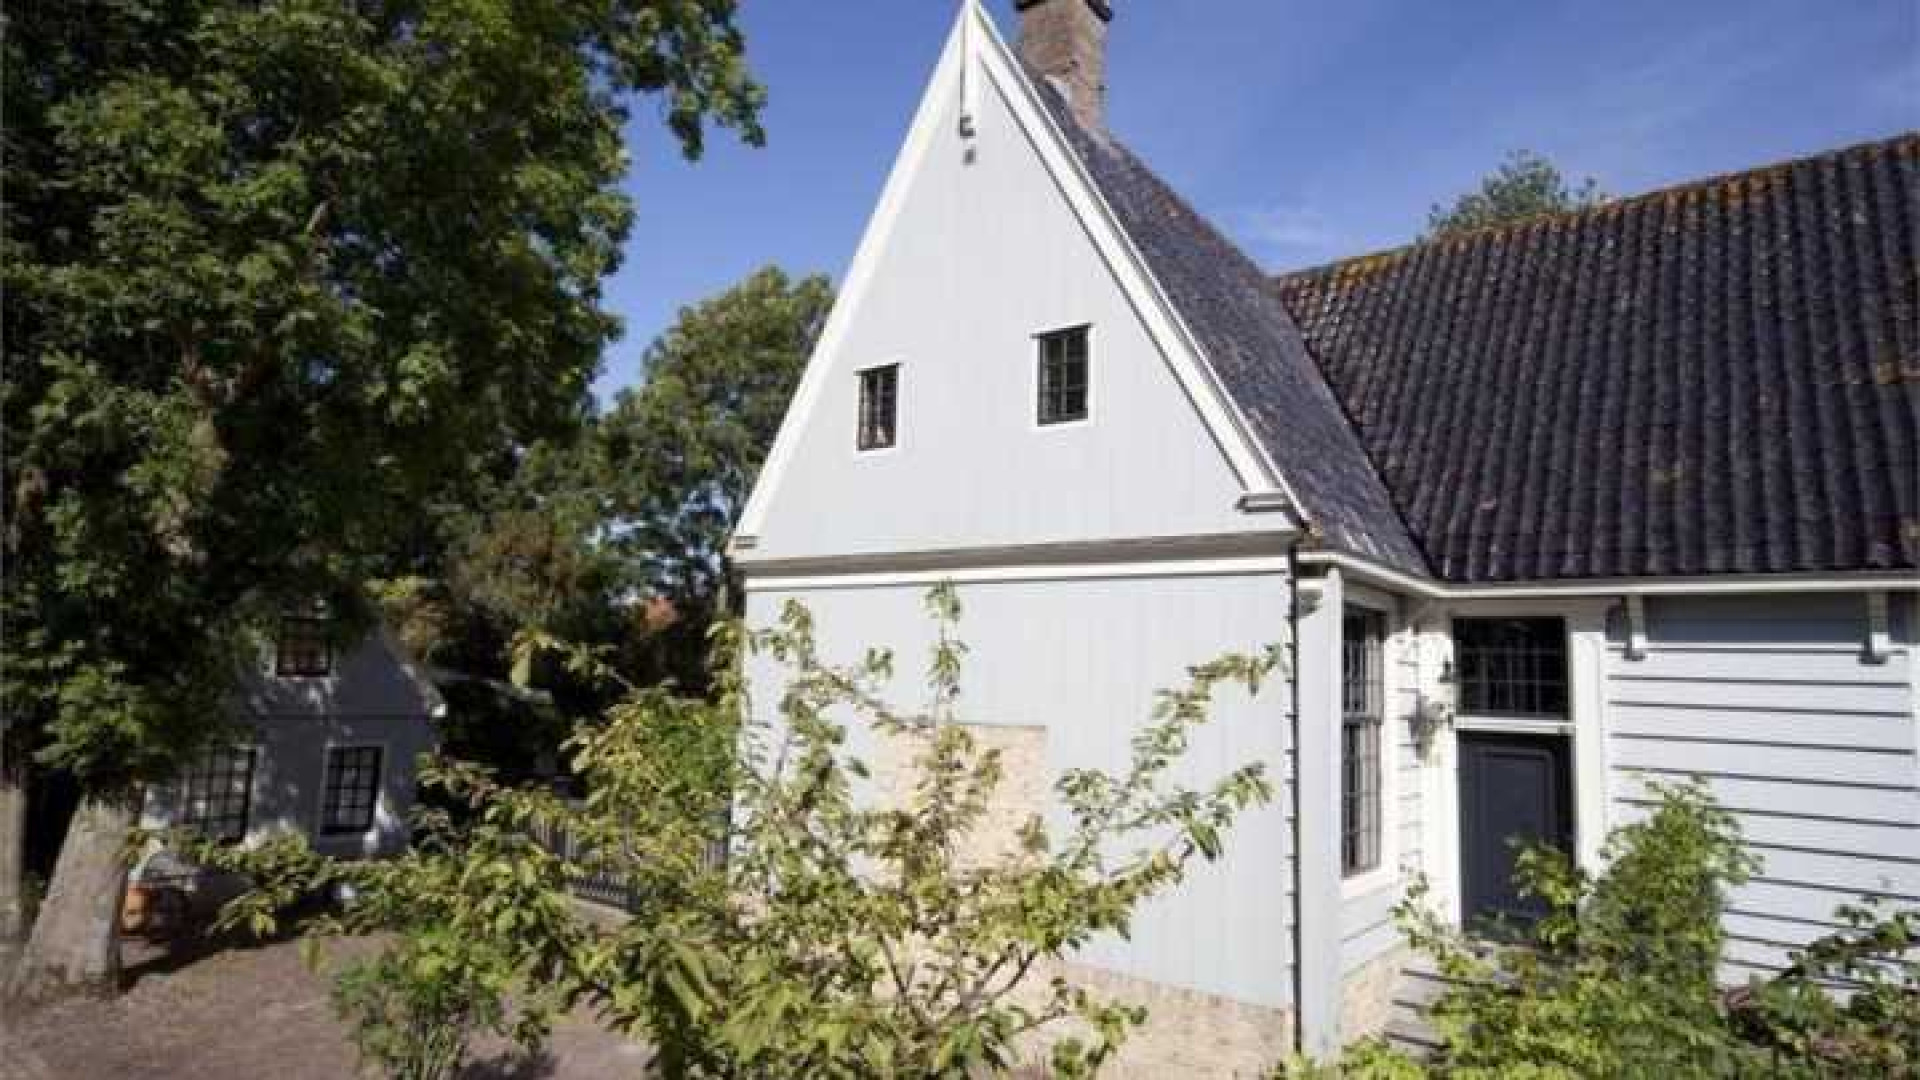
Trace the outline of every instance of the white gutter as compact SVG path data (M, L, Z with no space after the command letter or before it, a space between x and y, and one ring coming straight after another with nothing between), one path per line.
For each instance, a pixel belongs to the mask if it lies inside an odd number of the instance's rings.
M1680 577L1625 577L1585 579L1563 582L1543 581L1466 585L1451 585L1395 569L1358 556L1323 550L1302 550L1295 556L1302 565L1338 567L1357 579L1376 586L1430 599L1465 600L1534 597L1621 596L1868 592L1877 591L1920 591L1920 572L1781 574L1739 574Z

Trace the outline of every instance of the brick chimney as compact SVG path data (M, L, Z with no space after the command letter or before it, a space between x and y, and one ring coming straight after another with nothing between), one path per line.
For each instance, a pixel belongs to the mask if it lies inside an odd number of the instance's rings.
M1015 0L1021 23L1017 50L1025 63L1051 82L1066 98L1072 112L1081 125L1093 131L1103 129L1106 90L1105 71L1105 38L1112 10L1107 0Z

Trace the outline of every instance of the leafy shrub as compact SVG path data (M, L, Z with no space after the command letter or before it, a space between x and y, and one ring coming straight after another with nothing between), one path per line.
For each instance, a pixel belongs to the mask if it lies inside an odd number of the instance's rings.
M350 1024L352 1038L364 1065L396 1080L450 1080L466 1060L470 1038L477 1028L497 1021L502 1007L498 989L474 978L459 947L449 948L442 934L413 934L373 957L350 966L337 977L331 998L337 1013Z
M939 630L928 666L929 704L911 713L882 700L893 657L877 650L844 667L820 658L806 609L790 604L775 628L722 638L719 654L756 651L787 670L774 724L753 722L735 663L716 671L714 702L638 687L571 741L572 767L589 794L576 806L541 790L504 788L475 766L439 764L424 774L470 812L425 823L426 847L390 864L280 866L229 917L270 923L280 903L323 876L353 881L365 898L338 921L337 929L413 928L349 998L377 1034L379 1061L447 1061L445 1034L464 1023L505 1024L504 1014L470 1003L514 990L518 1033L530 1044L557 1010L584 1003L609 1025L648 1039L667 1077L969 1077L1012 1067L1032 1036L1052 1037L1054 1071L1082 1077L1107 1062L1145 1011L1098 998L1059 974L1055 964L1098 935L1127 932L1136 906L1180 882L1193 859L1215 859L1237 814L1272 795L1259 764L1245 766L1198 790L1174 785L1167 776L1222 689L1256 690L1284 653L1224 657L1193 668L1187 686L1163 692L1120 774L1070 769L1055 788L1067 825L1051 834L1037 816L1022 823L1011 852L982 860L975 850L1004 771L997 751L982 748L957 714L964 647L954 636L960 609L952 589L934 589L927 603ZM851 721L915 747L913 785L906 805L878 805L855 795L868 770L845 749ZM586 918L566 900L567 884L591 876L628 881L637 904L631 918L612 924ZM577 841L565 859L526 840L529 833L560 830ZM594 655L570 652L574 674L607 675Z
M1398 1080L1421 1076L1457 1078L1716 1077L1920 1077L1920 957L1915 951L1920 912L1842 907L1847 929L1812 943L1784 971L1729 993L1717 981L1723 936L1720 918L1727 890L1748 878L1759 862L1744 850L1737 824L1699 784L1653 785L1661 800L1647 819L1615 829L1606 845L1606 872L1592 879L1551 847L1527 850L1519 858L1515 883L1546 903L1547 915L1529 926L1507 926L1491 940L1468 936L1438 919L1417 883L1396 914L1412 945L1431 955L1450 985L1428 1012L1443 1046L1431 1061L1417 1061L1376 1042L1351 1049L1337 1064L1289 1063L1280 1075L1297 1080L1339 1077Z
M1787 970L1727 996L1732 1022L1741 1037L1770 1049L1774 1068L1783 1075L1920 1077L1920 911L1874 905L1844 905L1837 913L1848 927L1820 939L1798 952Z

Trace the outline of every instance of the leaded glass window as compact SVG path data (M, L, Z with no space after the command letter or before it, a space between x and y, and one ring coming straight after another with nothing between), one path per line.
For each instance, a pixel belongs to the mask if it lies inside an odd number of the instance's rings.
M1351 876L1377 868L1381 859L1382 801L1381 737L1384 724L1384 672L1382 658L1384 619L1381 613L1350 607L1344 614L1342 643L1341 844L1343 874Z
M1460 713L1472 716L1565 716L1568 705L1568 666L1564 622L1556 617L1481 617L1454 619L1455 665Z

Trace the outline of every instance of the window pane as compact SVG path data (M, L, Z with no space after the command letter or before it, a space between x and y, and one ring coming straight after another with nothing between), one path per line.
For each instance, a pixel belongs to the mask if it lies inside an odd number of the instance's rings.
M330 674L331 666L330 625L324 617L301 615L288 615L281 618L276 645L276 674L287 677L318 677Z
M377 805L381 767L381 749L377 747L349 747L332 749L328 754L321 827L322 833L361 833L372 826Z
M1349 875L1374 869L1380 862L1382 800L1380 741L1384 718L1384 670L1382 660L1384 618L1380 613L1349 608L1343 618L1342 663L1341 801L1342 817L1342 870Z
M1563 620L1548 618L1463 618L1454 620L1455 666L1461 711L1469 715L1564 716L1567 705L1567 660Z
M1084 419L1088 416L1088 328L1079 327L1039 336L1038 342L1038 422L1042 424L1060 423Z
M182 776L180 822L183 827L197 830L210 839L221 842L233 842L243 839L248 827L255 752L252 748L231 747L212 750Z
M884 448L895 445L896 435L898 364L868 370L860 373L858 416L857 447L862 450Z

